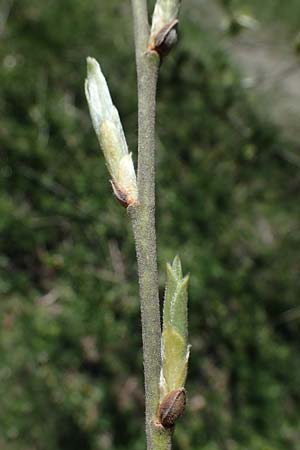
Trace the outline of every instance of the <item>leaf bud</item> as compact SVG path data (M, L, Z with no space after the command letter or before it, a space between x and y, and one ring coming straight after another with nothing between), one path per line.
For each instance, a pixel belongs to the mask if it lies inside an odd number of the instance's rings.
M138 195L136 176L132 159L131 154L129 154L127 145L121 122L118 111L113 104L105 78L97 61L93 58L87 57L87 78L85 82L85 92L94 129L103 152L109 172L112 178L111 182L113 187L113 190L118 199L122 198L121 203L125 206L133 205L137 203Z
M181 0L157 0L155 6L152 20L152 24L148 48L151 51L156 51L161 57L167 54L177 42L177 33L176 29L178 22L178 17Z
M188 336L187 304L188 298L188 286L189 276L183 277L180 259L177 255L172 264L167 264L167 278L164 302L163 315L163 324L161 348L162 356L162 364L160 378L160 394L162 400L169 392L183 387L186 379L190 347L187 342Z

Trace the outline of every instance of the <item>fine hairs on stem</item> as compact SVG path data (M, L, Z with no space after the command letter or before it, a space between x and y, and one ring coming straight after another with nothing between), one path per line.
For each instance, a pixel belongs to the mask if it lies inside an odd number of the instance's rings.
M137 256L141 306L145 394L147 450L171 450L171 439L176 419L183 413L186 399L185 382L190 348L187 342L187 295L188 277L183 277L180 260L177 256L171 265L167 264L167 279L162 332L160 313L155 220L155 132L156 92L159 68L163 59L176 42L180 0L157 0L154 10L151 29L148 24L147 0L132 0L138 93L138 164L136 177L131 155L128 151L126 140L118 112L112 101L105 78L96 59L88 58L88 73L85 86L85 90L93 125L103 152L110 175L114 194L127 209L132 223Z

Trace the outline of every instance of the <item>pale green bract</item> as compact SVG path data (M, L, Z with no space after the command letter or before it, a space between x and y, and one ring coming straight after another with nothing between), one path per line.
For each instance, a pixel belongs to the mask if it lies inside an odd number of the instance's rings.
M161 400L171 391L184 387L186 378L190 347L187 342L188 336L187 302L188 298L188 286L189 276L183 277L180 259L176 256L172 265L167 264L167 278L164 305L163 316L162 349L162 366L160 380L160 394Z

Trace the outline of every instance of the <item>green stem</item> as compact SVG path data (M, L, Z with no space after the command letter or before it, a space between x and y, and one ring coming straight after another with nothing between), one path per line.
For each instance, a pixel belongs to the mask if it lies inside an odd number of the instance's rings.
M147 450L171 450L171 437L169 431L161 431L154 425L159 399L159 383L161 360L161 333L158 282L155 221L155 127L156 91L159 63L158 55L146 53L149 36L149 30L146 0L132 0L132 6L134 21L137 72L138 82L138 181L139 205L128 209L132 220L137 255L141 304L141 311L144 367Z

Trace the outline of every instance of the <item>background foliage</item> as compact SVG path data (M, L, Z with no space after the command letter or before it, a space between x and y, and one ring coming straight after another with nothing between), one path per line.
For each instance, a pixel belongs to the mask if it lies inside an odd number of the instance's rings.
M136 159L136 89L130 2L85 0L33 0L7 1L1 6L0 139L1 156L0 241L1 298L0 309L0 450L119 450L144 448L142 358L135 256L131 231L126 215L112 197L106 169L91 126L83 90L86 55L99 58L122 118L130 146ZM185 272L191 272L190 299L190 337L192 352L188 383L189 405L175 432L175 448L200 450L300 450L299 386L300 382L299 331L299 193L300 181L299 165L294 163L298 150L292 139L288 141L261 111L261 99L243 87L238 68L232 63L230 55L197 19L199 3L187 0L182 15L180 44L162 68L158 97L158 235L161 290L163 295L165 262L180 252ZM300 7L298 2L265 1L243 0L223 3L224 11L246 8L267 26L281 19L287 34L293 35L297 30Z

